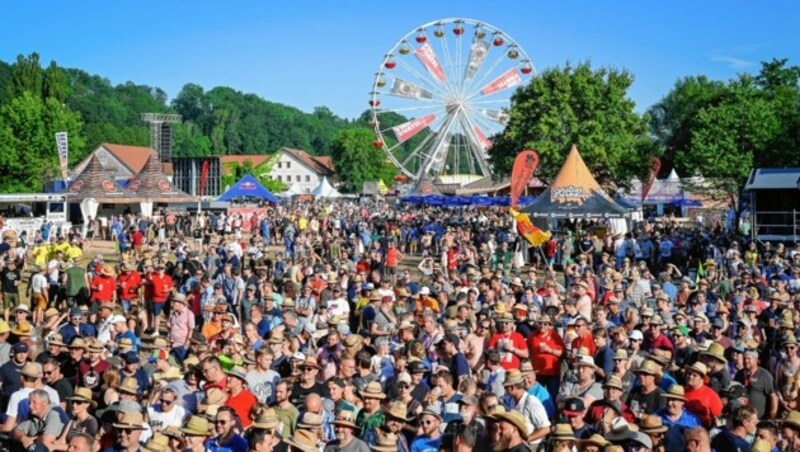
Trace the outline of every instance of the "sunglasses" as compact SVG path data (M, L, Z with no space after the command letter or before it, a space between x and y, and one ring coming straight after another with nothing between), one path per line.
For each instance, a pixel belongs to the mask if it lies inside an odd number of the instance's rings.
M433 424L433 421L429 420L424 420L420 422L422 423L420 424L427 426Z
M404 390L410 388L410 385L404 384L400 384L399 386L398 384L398 389Z
M229 422L225 420L216 420L212 422L217 425L225 425Z
M135 429L131 428L117 428L117 432L122 434L123 433L127 435L131 434Z
M160 402L164 405L168 405L173 403L174 401L175 400L170 400L160 399Z

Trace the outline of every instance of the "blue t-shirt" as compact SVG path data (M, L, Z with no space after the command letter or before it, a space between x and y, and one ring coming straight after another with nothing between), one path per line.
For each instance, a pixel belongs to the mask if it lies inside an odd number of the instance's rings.
M410 448L410 452L438 452L441 441L441 435L435 439L431 439L426 437L417 437L412 443Z
M730 430L726 429L718 434L711 443L712 449L718 452L749 452L751 449L751 445L746 439L732 433Z
M238 435L233 435L229 441L225 444L219 444L219 438L214 438L206 444L206 452L248 452L248 442Z

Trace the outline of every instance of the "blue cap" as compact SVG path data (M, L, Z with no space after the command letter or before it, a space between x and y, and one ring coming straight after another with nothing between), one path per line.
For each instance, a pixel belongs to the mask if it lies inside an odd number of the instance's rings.
M25 353L29 351L28 345L22 342L17 342L19 343L14 344L11 350L15 353Z
M123 355L124 361L127 363L138 363L140 362L140 358L138 354L134 351L129 351Z

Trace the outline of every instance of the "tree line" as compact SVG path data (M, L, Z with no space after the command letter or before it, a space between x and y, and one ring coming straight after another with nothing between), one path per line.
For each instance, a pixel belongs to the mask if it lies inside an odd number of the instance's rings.
M782 58L763 63L758 74L741 74L728 81L712 80L702 75L682 77L661 100L640 115L628 92L635 78L627 69L593 68L590 63L569 64L544 71L514 93L509 110L509 121L504 131L494 137L490 157L496 176L509 175L515 154L526 147L538 150L541 160L537 176L546 182L555 175L571 145L575 143L601 184L609 188L626 187L634 176L646 180L652 156L661 157L664 174L674 167L682 177L699 175L716 180L732 193L742 186L751 168L762 166L800 166L800 69ZM54 133L68 131L72 165L104 142L149 146L149 132L140 115L146 112L169 112L181 114L183 122L174 126L173 156L190 157L225 154L270 154L284 146L302 149L314 155L332 155L338 178L347 190L358 191L363 181L381 179L390 185L396 172L373 142L368 111L353 120L339 117L324 105L308 113L224 86L207 89L188 82L171 101L162 89L130 82L114 85L108 79L77 69L59 67L54 61L43 68L36 53L0 65L0 192L40 191L45 181L58 176L58 162ZM409 120L401 115L383 115L381 127L389 127ZM416 144L411 140L405 144L411 150Z

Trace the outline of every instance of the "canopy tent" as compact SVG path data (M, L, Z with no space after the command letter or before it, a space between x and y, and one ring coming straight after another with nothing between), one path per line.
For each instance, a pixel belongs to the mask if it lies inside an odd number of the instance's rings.
M119 204L138 203L139 199L132 193L128 190L121 187L116 183L112 174L103 167L96 155L93 155L82 172L72 181L68 188L68 198L71 203L80 203L86 199L93 199L95 203L104 204Z
M280 197L285 198L291 198L292 196L304 194L302 188L296 183L298 182L294 182L287 190L279 194Z
M668 204L676 203L686 197L687 193L685 192L680 179L674 168L666 179L655 179L646 197L642 202L642 197L643 183L637 179L633 180L631 191L627 193L623 196L628 202L637 206L641 204L652 205L663 203Z
M476 195L470 196L456 196L434 195L422 196L424 195L409 195L400 198L399 201L404 203L445 207L474 206L497 206L506 207L510 205L510 196L503 196L493 197ZM529 203L534 201L536 197L523 197L519 199L521 203Z
M328 181L327 177L323 177L319 184L310 193L316 198L338 198L342 196Z
M130 181L127 185L127 190L137 197L137 202L140 202L142 213L152 212L152 203L182 203L197 202L198 198L190 195L176 188L163 173L162 164L157 156L153 153L147 160L141 171L135 176Z
M228 201L239 198L252 198L263 199L273 203L279 202L279 199L258 181L255 177L248 173L246 174L230 188L217 199L220 201Z
M562 167L548 188L533 202L525 206L520 210L534 217L567 218L616 218L630 215L628 210L610 198L600 186L590 172L574 144Z

